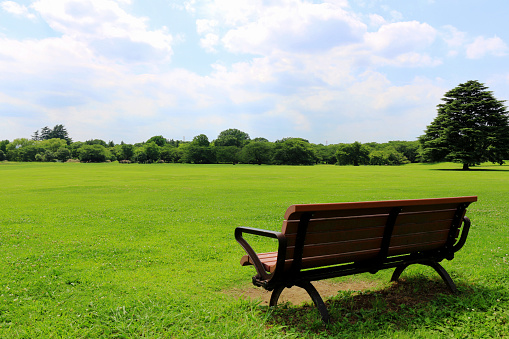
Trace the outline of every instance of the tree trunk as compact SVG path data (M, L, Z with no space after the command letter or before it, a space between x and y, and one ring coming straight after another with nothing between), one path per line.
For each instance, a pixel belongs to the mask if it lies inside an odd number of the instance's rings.
M463 166L463 170L469 170L469 164L468 163L464 163Z

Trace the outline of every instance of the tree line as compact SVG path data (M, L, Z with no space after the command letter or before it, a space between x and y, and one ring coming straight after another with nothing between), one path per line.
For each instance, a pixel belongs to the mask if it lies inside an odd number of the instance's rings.
M418 141L391 141L387 143L372 143L334 144L330 145L314 144L302 138L286 138L272 142L264 138L251 138L247 133L236 129L228 129L221 132L215 140L210 141L205 134L196 135L191 142L169 139L160 135L152 137L144 142L133 144L108 142L98 139L73 142L63 125L56 125L53 129L45 127L33 134L31 138L20 138L12 141L6 140L0 141L0 160L27 162L45 162L77 160L84 162L95 162L118 161L122 163L188 163L201 164L228 163L296 165L330 164L351 165L397 165L420 161L420 146Z
M97 139L73 142L64 126L58 124L52 129L46 126L32 135L31 139L24 138L0 141L0 161L68 161L73 158L83 162L118 161L122 163L154 163L158 162L206 164L217 163L230 163L296 165L330 164L347 165L401 165L406 163L451 161L463 164L463 170L486 161L503 164L505 159L509 159L509 120L508 113L503 101L497 100L484 84L477 81L468 81L447 92L438 107L438 115L417 141L392 141L385 143L360 143L323 145L311 143L307 140L300 138L286 138L272 142L264 138L251 139L248 134L237 129L228 129L223 131L212 141L204 134L197 135L189 142L179 140L167 139L160 135L152 137L145 142L133 144L107 142Z

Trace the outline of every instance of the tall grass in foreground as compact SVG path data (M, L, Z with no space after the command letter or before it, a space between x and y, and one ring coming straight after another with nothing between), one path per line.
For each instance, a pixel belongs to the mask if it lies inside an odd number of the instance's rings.
M347 337L354 338L509 337L509 212L507 206L509 191L509 166L481 166L470 172L456 171L458 165L448 164L425 165L420 164L397 167L351 167L321 166L305 167L160 164L156 165L0 163L0 338L197 337ZM443 263L463 293L458 296L450 295L431 269L411 266L404 274L408 282L395 285L387 284L391 271L360 275L342 279L380 281L380 291L342 292L328 301L334 323L323 326L315 307L282 305L273 311L254 302L241 300L224 291L249 286L254 270L239 266L238 261L243 252L233 239L233 229L240 225L280 230L284 211L290 204L443 197L478 194L479 201L471 205L468 212L473 224L467 243L453 261ZM259 251L269 250L273 245L253 239ZM399 296L408 301L391 302Z

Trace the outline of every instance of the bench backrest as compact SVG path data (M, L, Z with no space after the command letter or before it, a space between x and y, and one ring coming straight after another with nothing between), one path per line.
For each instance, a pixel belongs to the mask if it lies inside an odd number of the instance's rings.
M287 239L287 246L285 269L304 269L353 262L376 260L380 258L418 252L436 250L453 244L459 234L459 230L467 207L470 203L476 201L478 197L469 197L383 201L325 204L312 204L292 205L286 210L282 231Z

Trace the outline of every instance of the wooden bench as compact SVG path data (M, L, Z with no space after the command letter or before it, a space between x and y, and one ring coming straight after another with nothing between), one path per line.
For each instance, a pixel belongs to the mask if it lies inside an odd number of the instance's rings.
M329 322L329 313L320 295L310 282L318 280L367 272L375 273L381 269L395 268L391 281L397 281L404 269L412 264L421 264L433 267L451 290L457 294L457 288L449 275L439 263L444 259L452 260L455 254L465 243L471 222L465 216L467 205L478 200L476 196L427 199L292 205L286 211L281 232L245 227L236 227L235 238L248 254L241 258L241 266L254 265L257 273L252 279L253 284L272 291L270 306L275 306L283 289L298 286L306 290L318 309L324 322ZM276 252L256 253L242 236L246 233L278 239L278 248Z

